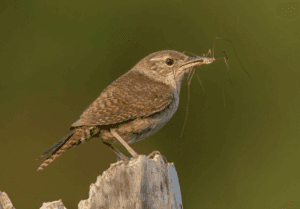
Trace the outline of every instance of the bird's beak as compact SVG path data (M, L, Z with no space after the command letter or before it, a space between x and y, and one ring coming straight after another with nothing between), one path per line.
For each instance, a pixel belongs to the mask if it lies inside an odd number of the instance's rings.
M188 57L188 59L189 61L194 60L196 60L200 58L201 57L195 56L190 56L192 57Z
M203 58L198 56L190 56L192 57L188 57L187 61L180 66L184 68L186 69L187 68L199 66L203 64Z

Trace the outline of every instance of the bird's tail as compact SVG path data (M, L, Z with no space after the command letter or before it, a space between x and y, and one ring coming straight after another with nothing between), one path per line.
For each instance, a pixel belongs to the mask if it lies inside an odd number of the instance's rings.
M35 160L37 160L42 157L44 157L51 153L51 155L38 167L37 171L43 170L46 167L62 154L69 148L70 148L83 142L90 138L92 136L88 133L89 131L90 130L83 128L77 128L52 146L42 154Z
M37 158L34 160L38 160L38 159L46 156L56 149L62 146L74 133L74 131L71 132L56 143L53 145L43 153Z

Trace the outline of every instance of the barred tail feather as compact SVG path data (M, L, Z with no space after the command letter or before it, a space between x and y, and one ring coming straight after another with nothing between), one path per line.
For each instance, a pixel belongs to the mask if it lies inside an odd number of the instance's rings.
M41 156L45 156L45 154L49 153L52 151L54 152L38 167L37 171L43 170L46 167L62 154L69 148L70 148L81 143L80 139L82 138L83 130L81 131L77 129L76 132L78 133L74 134L74 132L72 132L65 137L47 150L47 151L42 154Z
M42 157L44 157L51 153L53 151L62 146L74 133L74 131L71 132L56 143L53 145L43 153L37 158L34 160L37 160Z
M42 170L46 167L62 154L69 148L74 147L72 146L78 145L84 142L92 137L91 132L92 127L82 127L76 129L70 133L58 142L52 146L39 157L43 157L50 153L52 154L41 164L37 170L38 171Z

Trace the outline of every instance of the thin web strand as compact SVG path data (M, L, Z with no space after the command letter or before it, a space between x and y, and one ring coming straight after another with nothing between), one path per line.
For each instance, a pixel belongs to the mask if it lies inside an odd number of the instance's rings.
M221 57L223 58L218 58L215 60L224 59L225 65L226 63L227 71L226 76L223 87L223 94L224 108L225 106L225 86L227 78L228 78L228 79L230 82L232 86L233 86L232 82L229 76L229 67L227 61L225 57ZM226 53L225 51L221 51L224 52L225 56L227 57ZM220 51L219 55L221 53Z
M225 108L225 85L227 80L226 77L223 85L223 99L224 103L223 104Z
M194 56L200 57L199 56L195 54L190 52L184 51L183 54L188 53Z
M193 70L189 72L188 77L189 77L188 82L188 100L187 104L186 109L187 110L185 119L182 131L180 135L180 139L181 138L184 130L187 118L188 112L188 108L190 97L190 84L195 71L195 69L193 69Z
M198 75L198 72L196 72L196 75L199 81L205 95L206 95L204 87L202 84L202 83Z
M252 81L253 81L252 77L250 75L246 70L242 64L237 54L236 48L235 47L233 41L232 41L228 39L224 39L217 37L216 39L220 40L224 40L229 41L232 45L235 52L237 58L245 73L249 76Z

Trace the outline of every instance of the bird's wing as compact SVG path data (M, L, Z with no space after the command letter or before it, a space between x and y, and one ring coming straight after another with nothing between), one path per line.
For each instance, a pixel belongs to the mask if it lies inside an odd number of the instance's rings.
M161 82L155 81L143 74L136 71L129 71L129 72L120 77L107 87L93 103L86 109L75 123L73 123L71 129L79 126L102 125L114 124L141 117L146 117L167 107L171 102L174 97L172 88Z

